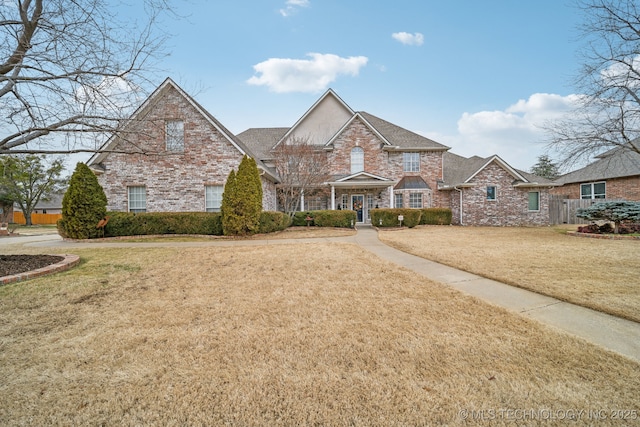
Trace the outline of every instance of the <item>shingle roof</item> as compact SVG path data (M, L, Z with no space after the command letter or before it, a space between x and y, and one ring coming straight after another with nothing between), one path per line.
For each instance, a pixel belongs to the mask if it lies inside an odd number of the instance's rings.
M488 164L493 161L498 161L507 170L511 170L511 174L515 176L513 184L549 185L553 186L554 184L551 180L526 172L513 168L496 155L485 158L475 156L468 158L463 157L450 152L445 152L443 155L443 186L450 187L460 185L465 183Z
M447 150L451 148L418 134L384 120L366 112L360 112L358 113L385 138L392 145L407 149L424 149Z
M556 183L563 184L594 181L640 175L640 154L630 149L616 148L598 156L598 160L584 167L561 176L555 180ZM634 145L640 148L640 141L634 140Z
M239 134L236 136L260 159L267 159L271 157L270 152L271 148L280 140L289 129L290 128L250 128Z
M487 159L476 156L469 158L463 157L450 152L445 152L443 155L443 180L445 185L451 185L451 186L463 183L476 172L486 163Z

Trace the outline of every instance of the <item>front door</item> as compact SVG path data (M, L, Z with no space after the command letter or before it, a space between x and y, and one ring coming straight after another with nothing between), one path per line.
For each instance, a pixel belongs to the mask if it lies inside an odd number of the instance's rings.
M364 206L364 195L352 195L352 209L357 212L356 213L357 217L357 222L362 223L364 220L363 210Z

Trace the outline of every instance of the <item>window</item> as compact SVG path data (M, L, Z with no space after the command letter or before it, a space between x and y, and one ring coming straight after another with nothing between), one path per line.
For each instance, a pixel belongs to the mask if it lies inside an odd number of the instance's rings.
M581 199L602 199L606 198L606 182L598 182L596 183L581 184Z
M319 196L310 196L312 197L305 198L305 210L322 210L326 209L326 201L325 197Z
M528 195L528 210L531 211L539 211L540 193L538 192L529 192Z
M367 207L367 219L370 219L371 211L373 208L374 210L374 199L373 194L368 194L366 195Z
M403 172L420 172L420 153L403 153Z
M174 152L184 152L184 122L181 120L167 120L165 123L165 132L166 150Z
M128 196L129 212L139 213L140 212L146 212L146 188L143 186L132 186L128 188Z
M348 194L343 194L342 197L342 201L341 208L347 210L349 207L349 203L348 198L349 200Z
M220 210L222 200L223 186L219 185L206 185L205 188L205 206L206 212L219 212Z
M410 193L409 196L409 208L417 208L421 209L423 207L422 198L422 193Z
M354 147L351 152L351 172L352 174L364 171L364 150L360 147Z
M394 207L397 208L402 208L403 206L403 195L402 193L398 193L394 195Z
M487 186L487 200L496 200L496 187L494 186Z

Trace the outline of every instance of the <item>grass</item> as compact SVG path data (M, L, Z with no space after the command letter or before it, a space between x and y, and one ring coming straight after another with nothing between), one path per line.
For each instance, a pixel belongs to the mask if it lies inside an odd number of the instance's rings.
M380 231L379 236L382 241L406 252L503 282L531 290L563 300L640 322L640 242L631 240L609 240L581 238L567 235L565 231L576 228L565 226L557 227L521 228L427 226L393 231Z
M465 424L461 411L538 410L639 410L640 380L637 363L412 274L349 244L310 243L257 247L77 249L83 264L67 273L0 287L0 424L5 425L364 425L368 426ZM621 425L610 417L599 421L597 425Z

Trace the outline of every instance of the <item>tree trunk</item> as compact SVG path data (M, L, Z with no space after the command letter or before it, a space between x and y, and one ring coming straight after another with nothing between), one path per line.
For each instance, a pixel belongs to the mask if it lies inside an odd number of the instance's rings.
M22 213L24 213L26 224L24 225L28 226L31 226L32 224L31 213L33 212L29 211L25 211Z

